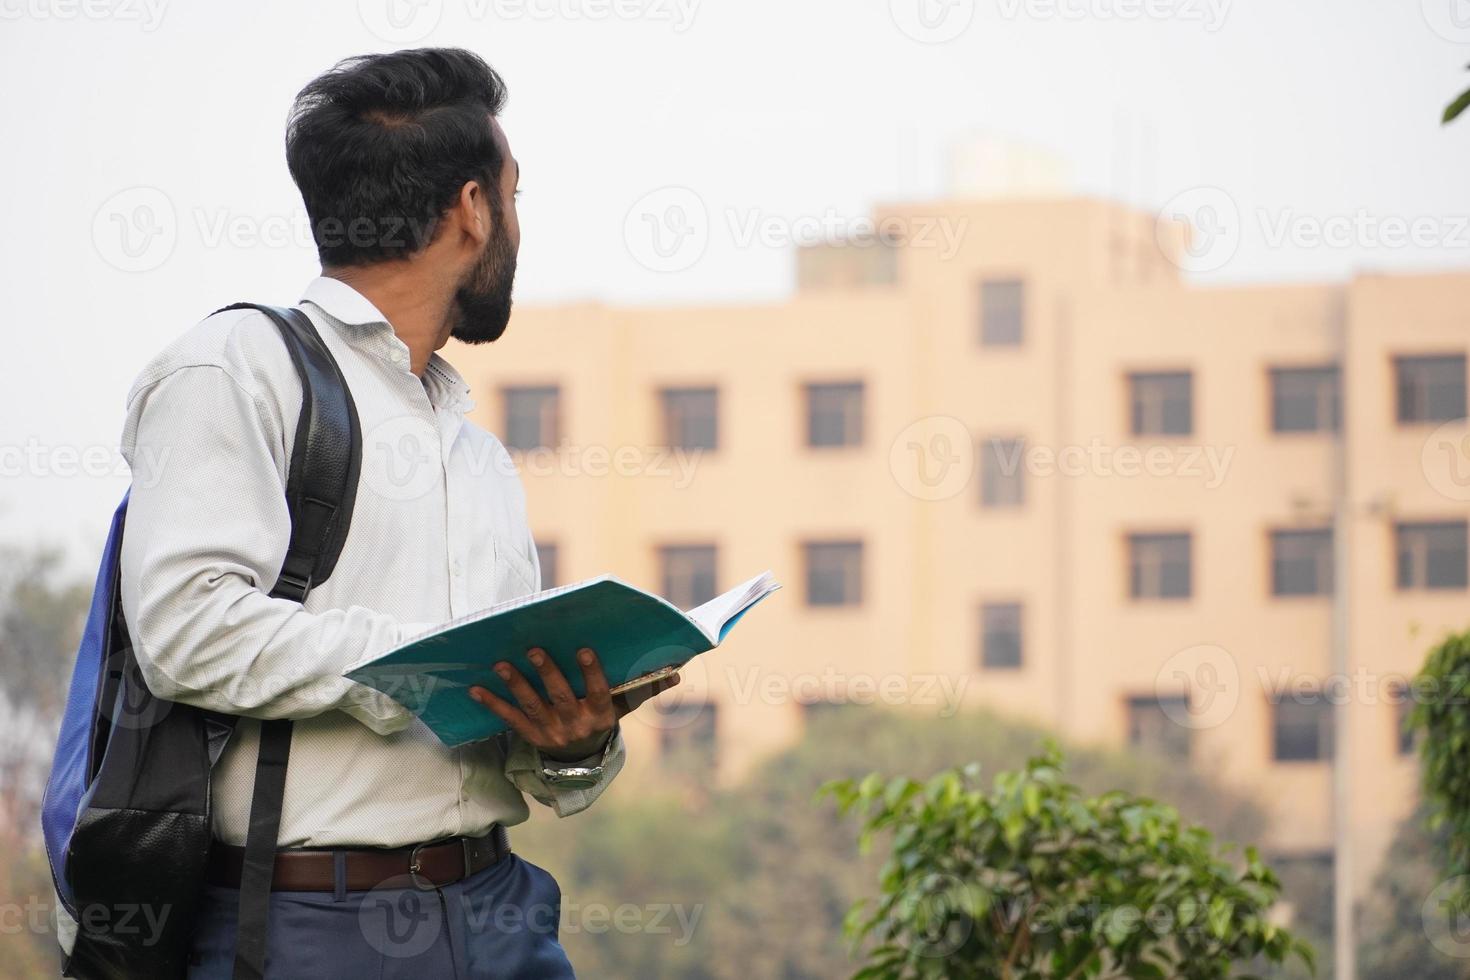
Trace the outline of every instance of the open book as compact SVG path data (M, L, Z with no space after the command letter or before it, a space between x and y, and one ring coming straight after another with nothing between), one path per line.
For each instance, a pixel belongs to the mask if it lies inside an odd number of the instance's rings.
M585 696L585 683L575 652L587 646L595 651L615 694L671 675L695 656L718 646L743 614L781 586L766 571L686 613L659 596L639 590L608 575L518 598L443 625L347 670L344 676L389 695L419 717L447 747L490 738L507 728L504 721L468 696L469 687L479 685L514 703L514 698L491 667L507 660L541 691L539 677L526 656L528 650L539 646L555 661L578 697Z

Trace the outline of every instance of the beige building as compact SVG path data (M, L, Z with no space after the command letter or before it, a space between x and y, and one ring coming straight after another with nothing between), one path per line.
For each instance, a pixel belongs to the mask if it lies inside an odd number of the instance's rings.
M1362 276L1348 283L1196 289L1178 275L1193 253L1150 216L1096 200L942 202L883 211L881 241L801 250L797 294L777 305L698 308L613 308L597 305L520 309L504 341L449 353L477 391L479 420L518 450L549 585L609 571L690 604L770 566L787 587L742 623L726 648L695 663L672 711L628 725L634 769L648 771L665 751L706 752L726 779L797 736L814 704L885 702L940 714L978 703L1042 722L1078 739L1128 743L1180 757L1251 789L1275 815L1269 846L1278 853L1321 857L1331 851L1331 700L1349 713L1355 879L1364 884L1415 796L1416 768L1399 735L1400 685L1443 631L1467 626L1467 521L1470 517L1470 436L1466 427L1466 356L1470 343L1470 275ZM1334 581L1346 586L1342 632L1350 670L1333 672ZM1334 557L1332 525L1340 510L1344 551Z

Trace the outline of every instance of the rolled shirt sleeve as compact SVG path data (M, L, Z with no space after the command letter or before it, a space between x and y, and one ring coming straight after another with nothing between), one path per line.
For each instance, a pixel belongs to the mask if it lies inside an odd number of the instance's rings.
M575 789L548 784L541 775L545 763L537 749L516 735L510 733L505 765L506 775L521 792L554 809L558 817L566 817L586 809L601 795L623 767L625 760L625 750L620 728L612 734L612 744L595 758L583 761L590 766L602 761L603 772L598 784L586 789Z
M291 525L283 488L287 462L281 420L219 365L197 364L177 368L134 389L122 449L134 473L121 554L121 599L140 670L151 691L158 697L225 713L250 717L302 719L339 709L381 735L403 730L413 716L389 697L340 676L350 664L389 649L425 628L360 606L308 613L301 604L269 596L287 550Z

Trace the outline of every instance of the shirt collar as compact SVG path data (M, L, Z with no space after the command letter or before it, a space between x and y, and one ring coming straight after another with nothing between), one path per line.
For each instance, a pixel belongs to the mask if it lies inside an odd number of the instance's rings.
M369 300L350 285L335 278L320 276L308 284L301 298L301 302L310 302L334 320L349 327L362 328L362 336L386 341L386 350L399 354L402 369L407 370L408 349L397 337L383 313ZM475 406L469 396L470 388L455 368L436 352L431 354L423 377L424 385L432 400L438 406L467 412Z

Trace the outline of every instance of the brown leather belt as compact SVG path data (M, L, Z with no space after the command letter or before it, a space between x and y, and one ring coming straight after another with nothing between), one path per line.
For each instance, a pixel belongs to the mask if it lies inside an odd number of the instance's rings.
M463 837L422 844L409 848L318 849L284 850L276 853L272 886L273 891L362 891L384 886L429 889L455 883L501 861L511 853L506 830L497 823L487 836L476 838ZM209 884L239 888L245 848L214 842L209 851L206 875Z

